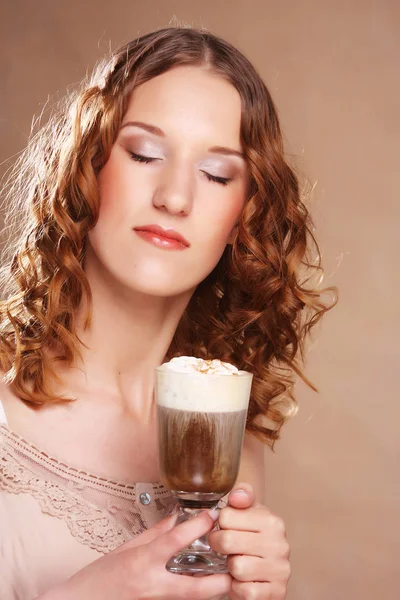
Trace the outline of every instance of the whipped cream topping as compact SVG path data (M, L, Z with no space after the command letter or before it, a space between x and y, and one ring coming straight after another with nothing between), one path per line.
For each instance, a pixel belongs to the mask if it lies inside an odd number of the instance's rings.
M239 375L239 370L233 365L218 359L206 360L199 358L183 356L173 358L168 362L163 364L162 368L178 372L187 373L199 373L209 375Z
M240 371L234 366L216 359L210 360L205 360L193 357L182 356L174 358L157 369L156 386L156 399L158 404L165 407L186 411L207 412L213 413L246 410L248 406L252 379L252 375L244 371Z

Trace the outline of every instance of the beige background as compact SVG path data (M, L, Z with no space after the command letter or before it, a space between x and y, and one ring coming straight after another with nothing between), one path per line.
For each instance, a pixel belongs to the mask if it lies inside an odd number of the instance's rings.
M399 113L400 3L395 0L368 1L278 0L273 1L207 0L202 1L70 0L1 0L1 63L2 87L0 114L1 161L22 149L30 130L32 115L41 113L49 96L54 99L82 77L102 54L139 34L168 24L173 17L196 26L203 25L237 45L255 63L271 90L279 108L289 152L316 187L312 204L326 267L326 282L340 288L340 304L325 322L310 353L308 372L320 389L319 396L299 386L300 413L284 430L283 439L267 457L267 495L269 506L285 518L292 546L293 571L288 600L395 600L400 597L399 564L400 539L398 459L399 455L398 426L400 407L397 378L399 366L399 276L397 255L400 206L398 195Z

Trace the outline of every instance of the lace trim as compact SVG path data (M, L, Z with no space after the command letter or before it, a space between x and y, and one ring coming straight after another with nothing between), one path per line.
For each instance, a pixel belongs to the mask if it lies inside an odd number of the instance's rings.
M112 518L108 511L101 509L90 502L82 498L76 493L55 483L40 478L25 465L21 464L16 457L4 449L0 459L0 486L13 494L29 493L38 501L41 509L44 513L65 521L72 535L80 542L103 554L110 551L131 538L127 531ZM140 525L141 530L145 529L143 521Z
M136 502L136 484L112 481L71 467L49 456L1 424L0 429L0 487L14 494L28 493L38 501L42 512L63 520L67 525L72 535L80 542L101 553L107 553L142 532L147 528ZM168 490L158 483L145 484L151 488L156 511L162 516L167 515L173 508L176 503ZM83 495L86 488L90 489L106 498L106 506L102 508ZM61 482L52 481L52 477L61 478ZM39 473L42 468L45 474Z
M24 455L30 458L37 463L56 474L61 476L77 484L83 483L88 484L101 491L111 491L127 498L135 498L136 490L136 484L115 481L80 470L70 466L41 451L32 444L17 434L13 432L4 424L0 424L0 430L4 437L8 441ZM159 484L149 484L153 486Z
M123 543L144 531L147 527L136 504L136 487L143 484L132 484L116 482L75 469L53 458L42 452L3 425L0 425L0 487L14 494L28 493L38 501L42 512L63 520L67 525L72 535L81 543L88 546L92 549L104 554L113 550ZM165 487L159 483L145 484L152 487L155 508L160 517L165 516L175 507L176 501ZM89 487L108 496L117 496L130 506L127 511L109 498L106 508L101 508L81 495L85 487ZM50 472L50 478L42 477L34 470L38 466ZM60 477L67 483L60 484L50 480L52 475ZM218 504L222 509L227 503L227 495ZM123 526L117 518L122 517L129 527ZM29 460L33 461L31 467Z

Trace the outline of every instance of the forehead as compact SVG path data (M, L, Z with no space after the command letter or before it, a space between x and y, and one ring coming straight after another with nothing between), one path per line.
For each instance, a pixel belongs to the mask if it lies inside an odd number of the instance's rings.
M161 128L167 136L177 134L194 136L199 139L206 138L208 144L212 138L214 144L228 145L236 145L239 151L240 147L241 98L235 87L222 77L204 68L185 66L172 69L142 84L132 92L123 122L137 120L148 122Z

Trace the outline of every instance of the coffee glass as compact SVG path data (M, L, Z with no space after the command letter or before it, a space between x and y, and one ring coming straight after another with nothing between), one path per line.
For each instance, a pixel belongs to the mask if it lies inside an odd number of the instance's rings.
M155 393L157 408L160 477L163 485L171 491L179 502L178 524L186 521L205 509L218 509L219 501L233 488L238 474L252 380L252 374L244 371L234 375L218 374L206 374L198 372L182 372L166 369L162 366L156 369L156 380ZM170 559L166 566L169 571L184 574L228 573L226 557L213 551L208 542L207 533Z

